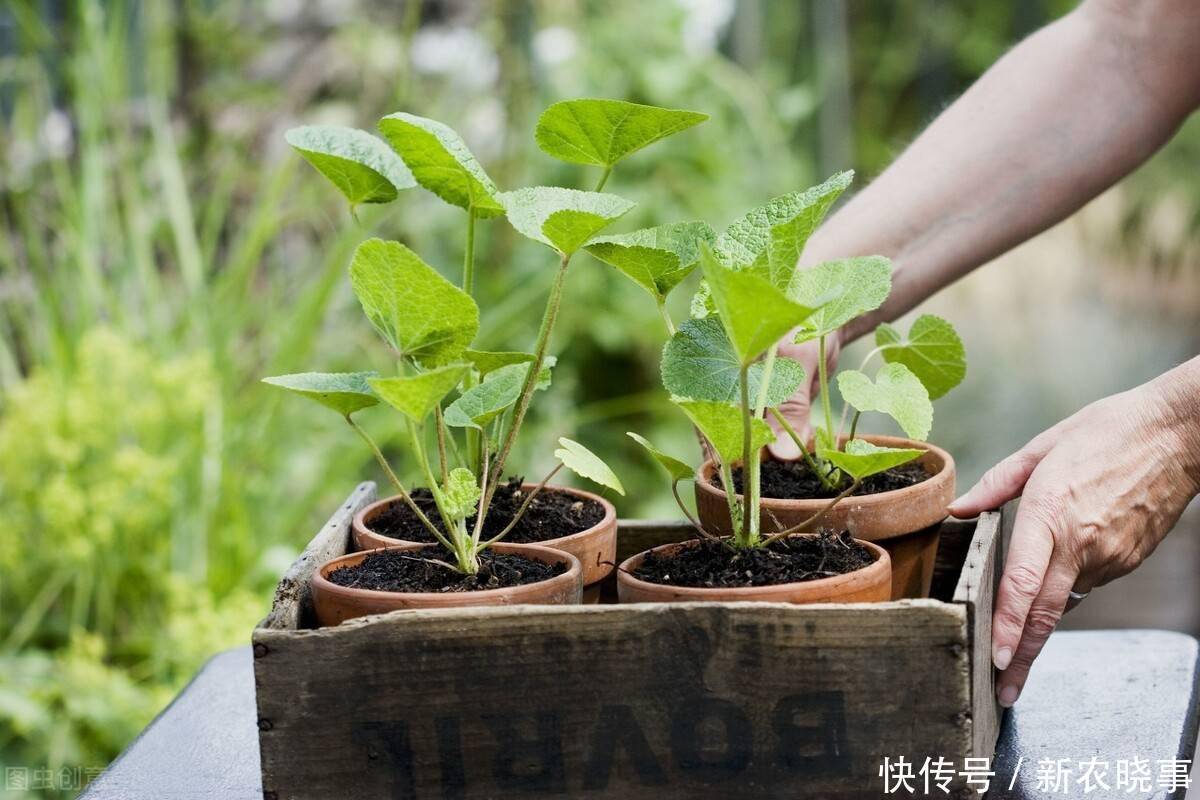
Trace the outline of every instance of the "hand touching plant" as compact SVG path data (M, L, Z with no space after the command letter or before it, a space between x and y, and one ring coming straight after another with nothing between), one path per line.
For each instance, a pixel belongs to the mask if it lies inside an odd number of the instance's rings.
M518 512L504 529L487 540L481 539L491 502L536 392L550 385L550 340L561 309L564 280L573 256L582 248L600 241L597 235L635 205L616 195L599 193L618 161L655 141L704 121L706 115L609 100L572 100L549 107L537 125L536 139L543 151L568 161L602 168L596 192L554 187L533 187L501 192L453 129L438 122L406 113L390 114L378 123L386 143L365 132L346 128L308 127L290 131L287 140L346 196L353 212L358 204L392 202L404 190L418 185L467 212L461 284L454 285L402 243L371 239L358 246L350 267L351 282L366 316L398 361L395 375L307 373L274 377L265 381L314 400L340 414L369 447L408 509L453 558L450 567L469 575L479 571L479 553L512 531L535 497L562 466L623 495L621 483L609 467L583 445L563 437L555 454L560 463L525 497ZM504 216L518 232L554 251L556 267L532 352L503 352L472 349L481 313L473 298L476 221ZM399 411L419 473L433 496L437 521L421 510L382 453L353 415L382 402Z

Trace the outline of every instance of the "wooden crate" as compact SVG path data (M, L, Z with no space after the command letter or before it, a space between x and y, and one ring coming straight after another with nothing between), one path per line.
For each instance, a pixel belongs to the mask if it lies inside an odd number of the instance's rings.
M945 523L932 599L842 605L718 604L490 608L396 612L314 630L307 579L319 564L348 550L351 515L375 498L375 485L364 482L326 524L280 582L271 612L252 633L265 798L491 798L880 797L882 757L946 757L961 767L965 756L991 756L999 729L989 648L992 597L1000 556L1000 514L986 514L975 523ZM686 536L686 526L625 521L620 527L619 557Z

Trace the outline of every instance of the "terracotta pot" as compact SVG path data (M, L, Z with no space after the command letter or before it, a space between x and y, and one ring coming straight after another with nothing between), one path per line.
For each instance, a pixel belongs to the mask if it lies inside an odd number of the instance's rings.
M706 601L711 602L780 602L798 604L833 602L879 602L891 599L891 562L887 551L874 543L862 542L877 558L873 564L850 573L816 580L764 586L727 588L683 587L642 581L631 574L642 562L648 553L666 555L698 544L699 539L685 542L663 545L635 555L621 563L617 574L618 594L621 603L653 602L666 603ZM802 538L812 534L795 534Z
M893 599L927 597L930 589L942 522L947 516L946 508L955 497L955 467L953 458L948 452L931 444L890 436L861 436L864 440L880 446L914 448L927 451L916 460L931 474L930 478L918 484L894 491L845 498L818 524L824 528L849 531L854 538L879 543L888 551L892 561ZM727 534L732 533L725 492L710 483L716 468L712 461L705 461L698 471L695 493L699 517L706 529L714 533ZM786 528L805 520L826 506L829 500L763 498L761 519L764 532L776 530L775 519Z
M604 517L595 526L577 533L536 543L541 546L549 547L569 553L579 559L583 568L583 581L587 595L594 603L600 594L597 585L611 573L615 566L617 522L615 507L603 498L592 493L572 488L548 485L541 491L567 494L582 500L599 502L604 507ZM371 520L393 503L403 503L398 495L368 505L356 514L352 522L354 540L358 549L365 551L409 542L378 534L370 529ZM530 492L537 484L524 483L522 489Z
M568 565L567 571L548 580L514 587L465 592L393 592L344 587L331 582L327 577L335 569L359 564L371 551L352 553L328 561L314 572L311 579L311 592L317 622L322 627L336 625L348 619L402 609L446 608L526 604L545 605L578 605L582 597L582 568L577 558L567 553L542 546L498 543L491 548L500 553L513 553L550 564L563 563ZM406 543L383 549L394 550L420 550L429 544Z

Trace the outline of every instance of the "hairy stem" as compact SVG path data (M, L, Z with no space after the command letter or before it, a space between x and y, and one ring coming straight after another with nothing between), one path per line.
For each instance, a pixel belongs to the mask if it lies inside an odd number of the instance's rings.
M846 441L847 444L855 438L857 425L861 416L861 411L856 410L852 420L848 437Z
M461 568L465 574L475 574L470 571L472 563L477 571L477 564L468 551L470 542L460 521L455 519L445 507L443 490L431 468L423 439L421 427L408 419L408 427L423 475L428 484L451 543L450 550L456 557Z
M741 513L738 507L737 495L733 480L731 467L723 461L718 461L719 470L727 501L731 523L731 529L736 536L736 530L741 524Z
M665 298L659 298L657 303L658 309L667 329L668 337L673 337L676 332L676 328L665 305Z
M759 461L757 452L752 447L752 425L754 414L749 397L748 374L749 364L743 364L740 369L740 402L743 425L743 472L744 476L742 525L739 546L750 547L755 545L759 537L758 499L759 487Z
M479 472L481 483L481 489L480 502L488 489L489 466L488 461L489 456L488 445L488 439L487 435L481 435L481 468ZM480 512L481 505L477 505L476 514L476 520L471 538L473 548L477 550L481 535L485 515Z
M834 436L832 421L831 401L829 389L827 361L827 353L826 336L822 335L819 339L818 352L818 370L821 400L822 404L826 431L830 437ZM834 447L838 446L835 440Z
M533 499L560 470L564 466L560 461L526 497L511 521L500 533L485 542L481 547L487 547L502 539L518 524L525 514Z
M612 172L612 167L608 166L604 170L594 190L596 192L600 192L606 184Z
M685 504L679 492L679 478L672 481L671 488L673 496L679 508L689 522L700 535L705 538L720 542L724 545L732 549L732 545L724 539L706 530L698 519L695 518Z
M449 470L446 443L446 438L447 434L444 422L441 408L436 405L434 411L441 479L442 485L447 485L449 477Z
M469 295L473 293L474 273L475 229L476 218L473 210L468 209L467 216L468 216L463 266L462 289Z
M836 488L835 484L828 480L808 449L806 443L801 440L795 430L778 409L773 408L769 411L775 419L796 445L809 468L827 490Z
M855 480L847 488L834 498L822 509L803 521L783 531L777 533L765 539L761 545L765 547L780 539L801 531L809 526L814 524L825 516L842 500L854 492L861 484L861 480Z

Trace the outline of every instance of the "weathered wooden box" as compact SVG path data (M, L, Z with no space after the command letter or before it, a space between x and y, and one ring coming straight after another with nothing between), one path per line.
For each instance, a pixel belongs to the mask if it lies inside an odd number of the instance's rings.
M986 514L975 523L945 523L931 599L864 605L713 604L494 608L396 612L313 630L307 580L315 566L348 550L350 516L376 497L373 483L358 487L281 580L272 610L253 633L263 784L265 798L489 798L880 797L882 758L947 758L961 768L965 757L992 755L999 727L989 649L993 588L1001 555L1000 514ZM619 557L687 535L682 525L629 522L620 527Z

